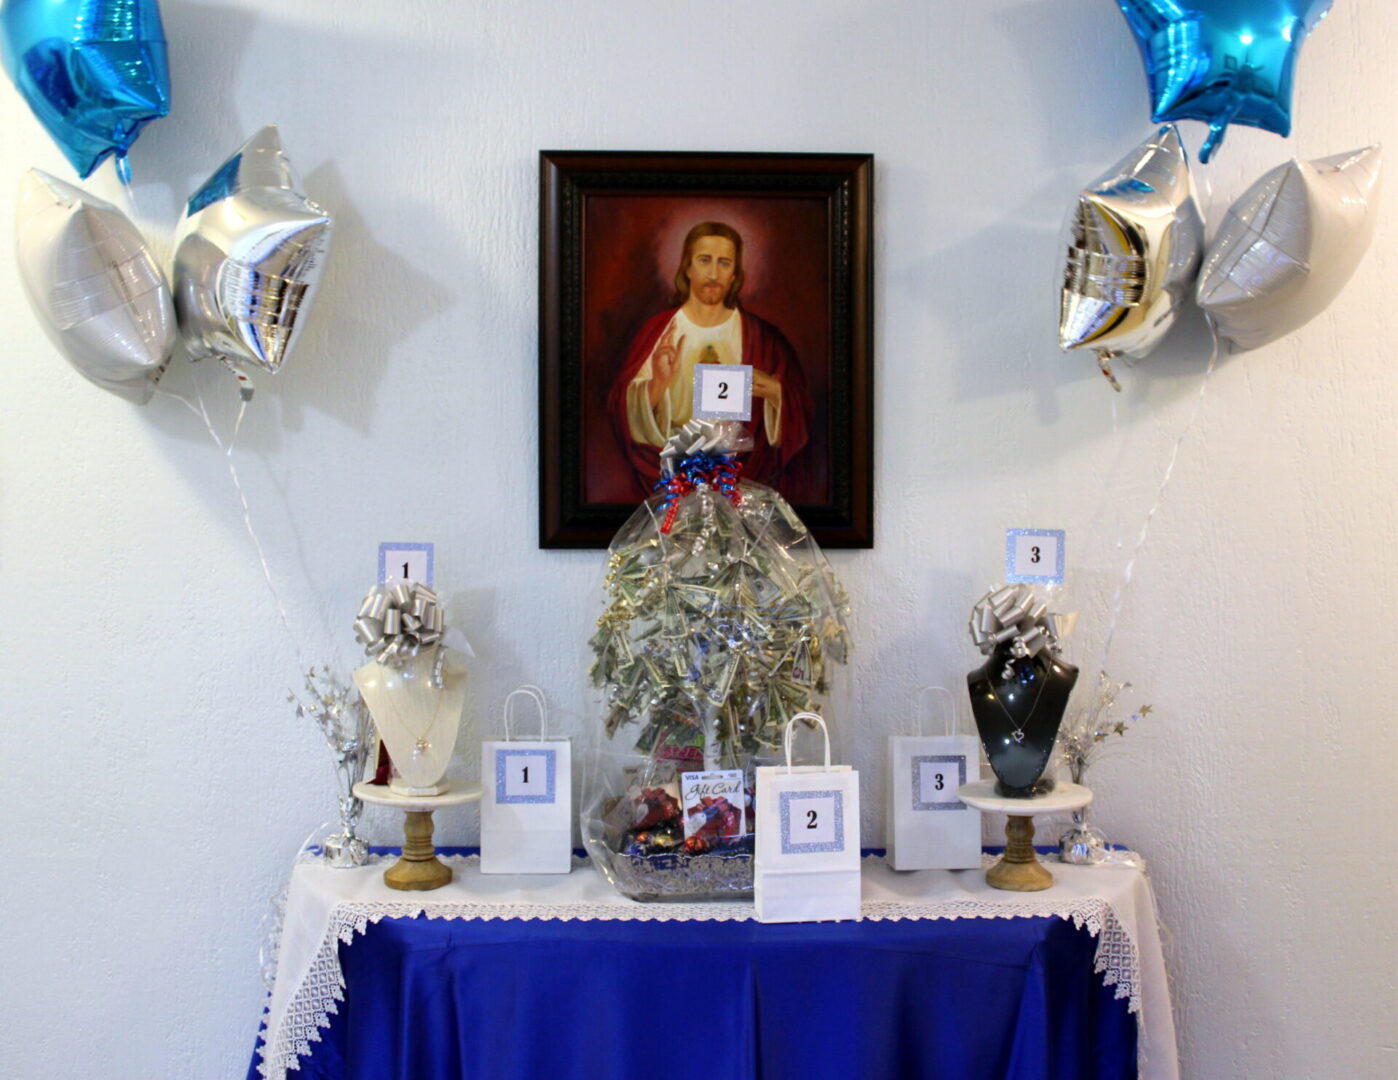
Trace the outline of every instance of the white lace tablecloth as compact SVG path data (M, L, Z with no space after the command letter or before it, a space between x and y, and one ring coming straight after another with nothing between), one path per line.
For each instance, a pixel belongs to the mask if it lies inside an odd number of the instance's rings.
M749 920L755 917L751 902L639 903L621 896L583 859L569 875L505 876L480 874L477 856L446 857L456 872L453 883L426 894L391 890L382 882L383 859L354 870L335 870L308 856L294 866L263 1039L261 1072L269 1080L282 1080L312 1049L344 994L337 947L382 918L612 920ZM1050 863L1056 881L1050 889L1035 893L1014 893L989 888L980 870L894 872L880 856L863 859L863 918L873 920L1059 917L1089 931L1097 940L1096 969L1137 1017L1142 1080L1178 1080L1178 1066L1174 1026L1152 891L1145 873L1126 864L1083 867Z

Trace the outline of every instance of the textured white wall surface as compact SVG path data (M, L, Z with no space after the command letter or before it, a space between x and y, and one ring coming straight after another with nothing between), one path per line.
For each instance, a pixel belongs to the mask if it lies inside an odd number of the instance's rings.
M1065 527L1070 535L1068 599L1084 616L1067 653L1091 679L1126 561L1198 395L1209 339L1194 311L1114 397L1087 355L1060 355L1054 339L1057 229L1075 191L1150 131L1140 60L1121 16L1106 0L791 0L701 7L671 2L165 1L176 97L171 117L148 127L132 151L137 215L164 254L183 198L257 126L275 120L308 189L338 220L334 257L312 320L282 373L262 378L234 456L302 661L266 588L224 464L197 418L169 397L136 408L75 375L38 330L9 257L0 260L0 329L7 408L0 435L0 656L9 863L0 886L5 1014L0 1054L7 1076L238 1077L246 1068L263 994L256 963L261 921L301 839L334 811L330 768L317 732L285 703L301 662L355 663L350 623L383 539L435 540L438 583L479 653L460 767L467 772L507 690L527 680L545 687L579 737L596 727L583 677L604 558L600 554L536 548L537 154L541 148L864 151L876 154L877 548L831 555L854 600L858 650L837 715L844 752L864 774L866 844L880 841L884 735L908 726L918 686L956 683L978 661L963 631L967 608L998 572L1005 526ZM1183 1063L1190 1078L1394 1076L1396 855L1390 811L1398 756L1384 684L1395 617L1395 319L1384 272L1398 263L1398 215L1388 213L1357 276L1329 311L1287 340L1219 363L1123 598L1108 668L1157 708L1131 735L1110 745L1092 777L1106 830L1148 855L1168 938ZM1303 49L1290 140L1236 128L1201 180L1214 221L1256 176L1292 154L1311 158L1395 138L1393 84L1398 9L1372 0L1341 0ZM68 165L8 86L0 88L0 203L30 164L72 179ZM222 370L178 362L166 378L182 394L199 387L226 432L236 394ZM478 818L470 808L438 815L440 842L474 843ZM371 838L393 843L398 822L370 814ZM121 201L109 166L88 186ZM0 247L13 250L12 220L2 212Z

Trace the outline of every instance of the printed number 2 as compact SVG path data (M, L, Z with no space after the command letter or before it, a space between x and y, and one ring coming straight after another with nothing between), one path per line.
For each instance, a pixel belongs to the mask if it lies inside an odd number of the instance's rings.
M1031 549L1031 557L1030 562L1037 565L1041 560L1041 550L1039 546L1033 546Z
M807 816L808 820L806 826L807 829L815 829L817 826L817 810L807 810Z
M716 395L719 400L728 400L728 396L729 384L726 382L719 382L720 392Z

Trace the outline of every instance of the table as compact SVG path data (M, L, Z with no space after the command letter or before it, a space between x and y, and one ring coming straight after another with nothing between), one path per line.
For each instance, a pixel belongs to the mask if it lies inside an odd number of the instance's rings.
M856 922L767 926L754 921L751 903L639 904L619 895L582 859L569 876L482 876L475 856L453 856L456 881L434 893L405 895L382 885L383 863L346 871L303 860L294 867L276 981L249 1077L282 1080L294 1062L301 1080L423 1080L698 1076L709 1080L939 1077L1102 1080L1140 1075L1150 1080L1177 1080L1174 1033L1151 891L1146 876L1132 866L1055 866L1055 885L1039 893L1019 894L990 889L982 871L893 872L877 855L863 859L863 920Z

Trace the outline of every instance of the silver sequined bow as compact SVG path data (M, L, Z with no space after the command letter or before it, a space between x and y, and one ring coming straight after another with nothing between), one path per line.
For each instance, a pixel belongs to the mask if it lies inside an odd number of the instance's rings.
M1056 656L1062 651L1058 640L1070 634L1078 613L1050 613L1046 602L1038 600L1031 586L1023 585L1007 585L990 591L974 606L969 625L972 640L983 654L989 657L1002 645L1009 643L1010 650L1002 677L1009 678L1013 675L1010 659L1034 657L1045 650Z
M414 583L400 583L391 586L377 585L371 588L361 605L354 626L357 639L365 646L366 653L382 664L398 666L428 650L435 652L432 680L437 689L443 688L442 669L446 656L441 648L445 627L444 614L437 595L425 585Z

